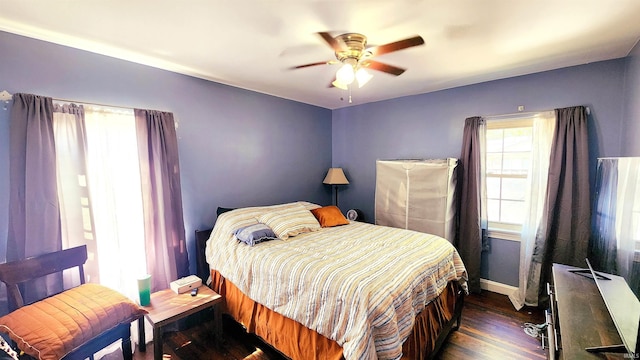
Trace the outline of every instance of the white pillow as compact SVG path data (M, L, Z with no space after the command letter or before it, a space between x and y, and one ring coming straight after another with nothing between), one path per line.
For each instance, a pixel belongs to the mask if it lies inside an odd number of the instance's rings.
M321 226L313 214L308 210L301 206L299 207L285 209L278 211L265 213L257 218L258 222L265 224L271 228L279 239L285 240L296 235L308 232L320 230Z

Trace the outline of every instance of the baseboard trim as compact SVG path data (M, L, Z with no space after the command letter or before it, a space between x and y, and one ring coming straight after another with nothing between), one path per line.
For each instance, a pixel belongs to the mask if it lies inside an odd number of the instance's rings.
M481 289L497 293L504 295L509 295L513 293L518 288L513 286L485 279L480 279Z

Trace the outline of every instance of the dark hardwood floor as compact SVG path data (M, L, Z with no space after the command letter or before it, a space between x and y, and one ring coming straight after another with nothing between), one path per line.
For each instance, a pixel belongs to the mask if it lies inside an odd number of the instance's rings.
M474 294L467 297L463 311L460 329L451 333L439 355L440 359L542 359L546 359L546 350L541 349L540 338L531 337L524 332L524 323L539 324L544 323L544 312L539 309L524 308L519 311L515 310L507 296L485 291L478 295Z
M540 324L544 322L543 312L538 309L523 309L519 312L515 310L506 296L485 291L481 295L474 294L466 297L462 318L462 324L459 330L452 332L439 354L440 359L545 359L547 353L540 347L540 339L529 336L524 331L524 323ZM214 344L212 324L207 322L203 324L194 326L183 331L166 333L164 337L164 359L183 360L203 359L250 360L282 360L286 358L265 344L255 336L248 334L235 322L224 317L225 346L218 350ZM153 359L153 346L147 346L147 353L141 353L135 350L134 360Z

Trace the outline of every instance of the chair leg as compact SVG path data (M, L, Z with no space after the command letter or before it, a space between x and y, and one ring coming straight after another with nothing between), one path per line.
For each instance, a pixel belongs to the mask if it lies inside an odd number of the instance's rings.
M122 348L123 356L124 360L131 360L133 359L132 346L130 337L126 337L128 338L123 338L122 343Z

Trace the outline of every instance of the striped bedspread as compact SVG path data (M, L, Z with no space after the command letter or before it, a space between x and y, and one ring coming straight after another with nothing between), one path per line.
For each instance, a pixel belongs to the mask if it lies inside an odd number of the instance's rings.
M416 316L428 303L442 292L448 282L454 280L464 282L467 276L465 268L456 250L447 240L433 235L357 222L298 235L285 241L279 240L267 241L251 247L236 240L232 234L235 229L258 222L255 218L268 211L279 210L299 204L311 209L320 206L305 202L265 207L244 208L222 214L217 221L206 248L206 257L211 267L219 272L252 299L279 313L300 323L335 341L342 346L345 359L399 359L402 354L402 344L410 333Z

